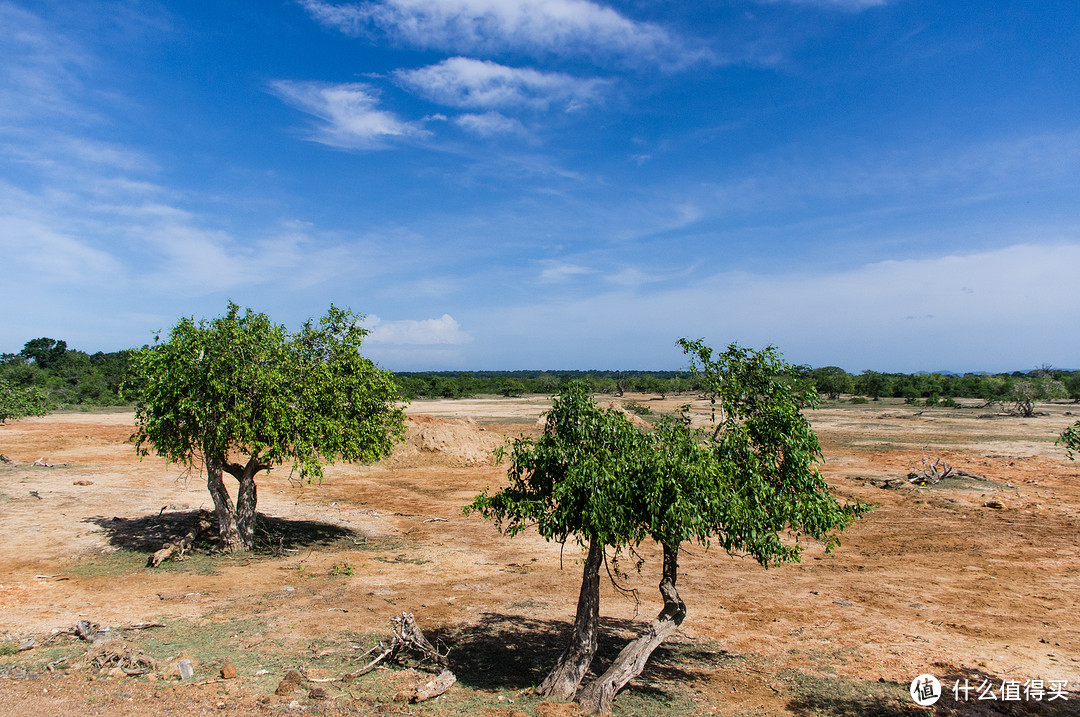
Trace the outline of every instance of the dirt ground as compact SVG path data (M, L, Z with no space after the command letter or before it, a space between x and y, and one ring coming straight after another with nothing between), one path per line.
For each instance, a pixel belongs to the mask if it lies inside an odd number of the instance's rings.
M546 398L415 401L407 444L381 464L332 466L321 485L297 485L282 468L259 480L260 551L233 558L194 549L181 561L147 569L146 557L172 536L181 535L211 503L201 478L152 457L139 462L130 443L131 412L56 414L0 426L0 451L15 462L0 468L0 715L270 714L298 710L317 714L570 715L573 707L542 702L528 692L555 660L574 612L580 577L580 549L548 544L532 533L506 539L483 519L460 511L480 489L499 486L505 469L492 465L489 452L507 436L537 433ZM840 497L875 503L877 508L850 528L833 554L810 545L801 563L763 569L752 561L689 545L682 556L679 587L690 613L677 637L655 653L651 666L616 699L617 715L924 715L907 693L919 673L935 674L946 688L935 714L1080 714L1080 462L1070 462L1053 440L1080 409L1067 403L1039 407L1044 414L1025 420L990 408L928 409L883 400L861 405L832 402L810 414L827 456L823 472ZM459 681L445 696L417 706L392 700L401 685L430 677L414 671L380 668L354 680L337 679L371 660L363 654L388 633L389 618L411 611L430 639L449 653ZM658 551L643 548L644 567L620 583L637 590L638 602L603 584L601 667L660 606ZM87 663L88 645L69 633L80 619L108 628L123 649L155 659L156 671L135 677ZM921 461L925 453L989 480L949 479L931 488L888 483ZM1042 680L1048 689L1043 699L1002 700L1001 684ZM687 399L626 396L654 412L671 411ZM279 695L274 690L290 668L307 676L298 689ZM179 681L176 664L184 656L195 664L195 679ZM1050 681L1065 681L1065 697L1050 694ZM972 692L955 700L953 686L967 681ZM236 666L237 678L219 677L226 662Z

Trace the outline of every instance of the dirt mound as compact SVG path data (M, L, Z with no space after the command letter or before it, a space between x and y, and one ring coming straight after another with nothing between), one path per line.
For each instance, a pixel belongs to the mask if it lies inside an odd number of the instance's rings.
M486 465L493 464L492 451L503 442L503 437L498 431L492 431L469 420L456 420L421 414L406 417L406 441L397 447L391 456L379 463L387 467L398 468L443 465L456 467Z

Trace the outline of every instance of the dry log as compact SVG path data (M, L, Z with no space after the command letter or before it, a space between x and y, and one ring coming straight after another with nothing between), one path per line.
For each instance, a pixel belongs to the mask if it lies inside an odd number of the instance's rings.
M413 702L421 702L438 696L446 692L457 681L455 676L449 669L444 669L438 676L424 685L417 688L415 696L410 700Z
M147 563L147 567L156 567L166 560L175 559L182 559L184 554L203 534L211 529L212 525L208 515L202 514L196 524L188 533L175 543L165 543L161 549L149 557Z

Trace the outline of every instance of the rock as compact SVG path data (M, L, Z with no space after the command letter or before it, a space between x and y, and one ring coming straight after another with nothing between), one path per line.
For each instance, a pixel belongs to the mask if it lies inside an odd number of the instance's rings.
M316 700L323 700L328 699L329 695L325 689L321 687L313 687L309 692L309 698Z
M187 680L193 678L194 674L194 667L191 659L180 659L177 666L181 680Z
M223 679L234 679L238 677L238 672L236 667L230 662L227 662L221 667L220 674Z

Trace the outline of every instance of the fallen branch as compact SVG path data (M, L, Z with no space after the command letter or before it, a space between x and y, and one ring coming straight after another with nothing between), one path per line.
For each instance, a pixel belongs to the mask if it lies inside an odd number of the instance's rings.
M350 679L364 675L374 669L377 664L394 652L394 647L385 648L384 651L373 660L363 667L353 672L347 674L345 677ZM382 647L382 643L380 643L375 647ZM364 654L370 654L370 651Z
M438 676L424 685L417 688L416 692L411 701L416 703L428 700L438 696L444 693L450 689L456 681L455 675L449 669L444 669Z
M205 513L200 515L194 527L176 543L165 543L162 548L149 557L147 563L147 567L156 567L166 560L182 560L185 552L206 532L210 530L212 526L209 516Z

